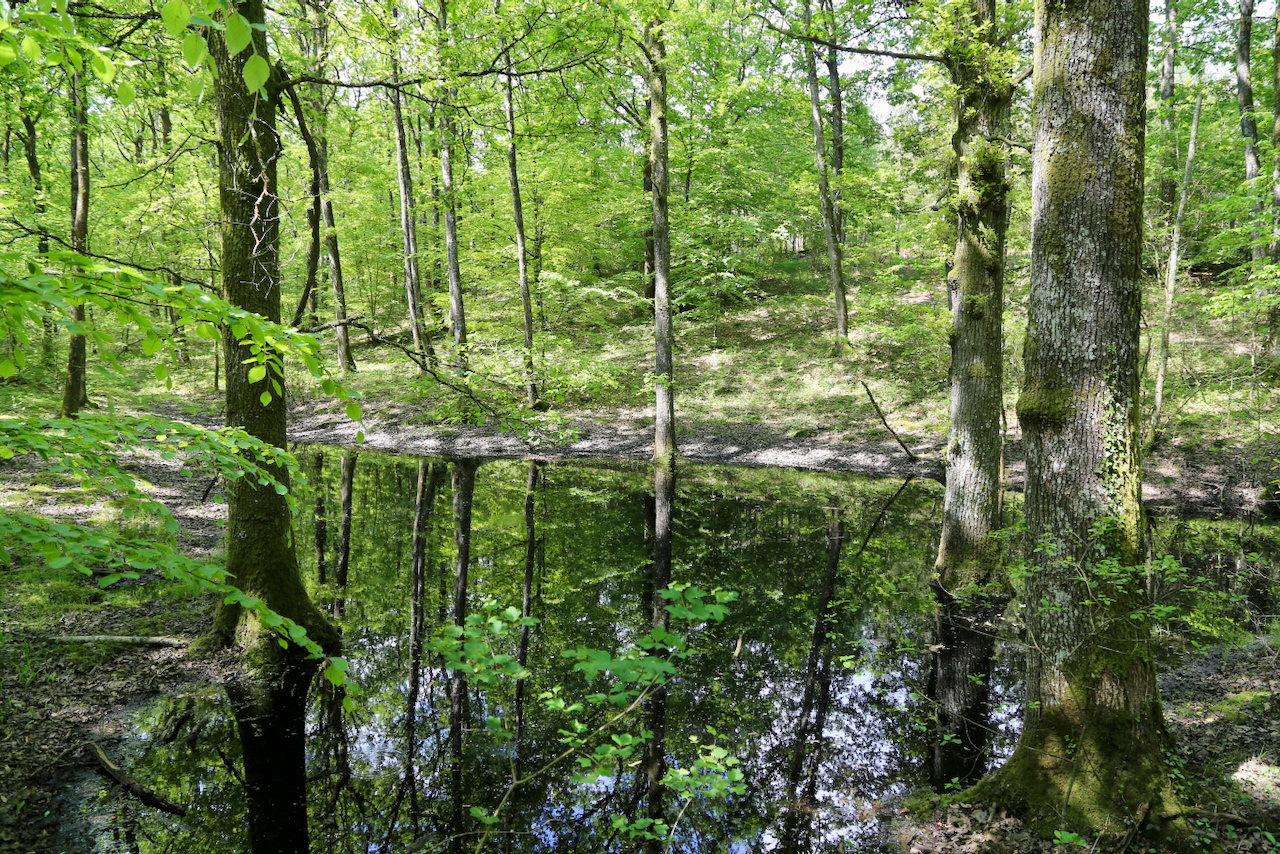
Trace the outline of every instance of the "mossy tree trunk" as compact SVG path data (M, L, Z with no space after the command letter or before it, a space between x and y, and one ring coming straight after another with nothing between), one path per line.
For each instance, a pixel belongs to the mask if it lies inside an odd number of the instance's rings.
M940 592L947 602L1003 580L1001 542L990 535L1001 527L1003 283L1009 188L1005 172L1006 154L1001 139L1006 136L1011 82L995 56L996 0L972 0L958 12L956 40L946 59L959 94L956 105L956 128L952 140L957 166L957 240L948 277L952 315L950 379L950 428L942 531L936 567Z
M241 70L254 51L266 57L266 37L255 29L252 48L231 57L221 30L210 30L209 49L218 71L215 93L219 140L219 174L221 213L221 285L228 302L279 323L281 316L279 260L279 207L276 172L280 149L275 125L279 94L270 82L261 99L248 91ZM247 478L228 483L227 568L239 589L264 601L269 608L305 627L312 638L323 645L337 644L336 632L311 601L302 583L291 530L291 512L284 496ZM270 368L264 381L250 383L248 374L255 360L249 347L239 342L225 328L226 421L273 446L286 448L286 411L284 377ZM243 643L249 668L277 668L286 660L273 631L262 626L257 615L233 604L220 605L211 641ZM242 0L234 8L252 24L263 22L263 0ZM287 485L288 473L280 469L274 474ZM264 389L273 392L265 405L260 398Z
M1032 257L1024 388L1017 405L1027 447L1026 521L1035 549L1025 592L1028 661L1024 731L1013 756L985 785L983 794L1037 821L1043 829L1101 830L1147 814L1157 819L1176 810L1163 753L1167 743L1147 621L1142 619L1146 599L1141 568L1145 534L1138 427L1139 336L1148 9L1145 0L1122 0L1105 6L1038 0L1036 8Z

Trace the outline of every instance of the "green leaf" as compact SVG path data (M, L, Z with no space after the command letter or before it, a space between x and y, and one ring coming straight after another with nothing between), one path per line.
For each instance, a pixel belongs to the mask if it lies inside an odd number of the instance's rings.
M186 63L193 68L199 67L207 52L207 47L204 38L195 31L188 31L183 40L183 53Z
M117 90L117 101L120 106L128 106L134 101L136 96L134 88L128 81L122 81Z
M266 60L258 54L254 54L246 61L243 71L243 77L246 85L251 93L256 93L262 90L269 78L270 70Z
M252 384L256 383L264 379L266 375L267 369L265 365L259 364L250 368L247 378L249 383Z
M164 25L171 36L175 38L182 34L186 28L190 17L190 8L184 0L171 0L162 7L161 15Z
M9 360L0 361L0 379L7 379L13 376L16 372L16 368L13 362Z
M359 421L362 416L362 408L358 402L349 402L346 408L346 412L349 418L354 421Z
M263 391L259 398L261 405L264 407L268 406L272 400L272 396L270 391Z
M155 376L158 381L164 381L168 380L169 374L167 366L162 363L155 366Z
M0 41L0 67L7 66L16 60L17 54L13 45L7 41Z
M105 84L110 85L115 77L116 71L115 64L104 54L96 52L92 54L91 65L94 74Z
M161 350L163 346L161 339L152 332L148 334L147 338L143 341L141 347L145 356L152 356Z
M228 51L231 56L237 55L250 45L252 36L252 31L246 19L238 13L232 13L227 17L225 30L226 40Z
M21 51L24 57L29 61L35 63L39 62L42 55L42 51L39 43L30 35L25 35L21 44Z

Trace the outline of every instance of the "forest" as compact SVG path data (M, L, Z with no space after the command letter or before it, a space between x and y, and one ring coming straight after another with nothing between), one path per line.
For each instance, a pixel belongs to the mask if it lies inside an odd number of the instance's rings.
M413 0L0 0L0 745L0 851L622 851L1280 851L1280 479L1280 12L1223 3L759 0Z

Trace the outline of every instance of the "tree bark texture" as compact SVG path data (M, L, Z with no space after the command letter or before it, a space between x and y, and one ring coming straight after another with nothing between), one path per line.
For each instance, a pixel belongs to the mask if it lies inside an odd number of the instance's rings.
M1107 5L1038 0L1036 7L1031 289L1024 351L1026 380L1017 408L1027 447L1026 521L1034 553L1024 596L1028 661L1024 731L1014 754L989 783L993 798L1047 826L1090 832L1134 815L1145 802L1157 818L1174 805L1163 755L1166 739L1147 622L1141 619L1146 602L1143 570L1145 522L1141 500L1141 464L1138 432L1140 299L1148 11L1146 0L1123 0Z
M512 69L509 52L504 43L503 58L507 73L504 79L504 114L508 139L507 154L509 181L512 199L517 261L518 283L523 312L523 333L524 337L523 368L525 376L526 402L530 408L537 407L539 401L534 362L534 329L529 268L524 219L523 203L520 189L514 103L514 84L510 73Z
M71 152L71 244L74 251L83 253L88 252L88 210L90 198L87 95L81 74L74 70L71 75L71 121L72 129ZM74 328L87 320L84 304L80 303L72 306L72 330L69 341L68 361L62 400L61 413L63 417L74 417L88 402L86 336Z
M956 244L948 274L952 319L950 377L950 422L942 532L936 566L939 587L947 600L1002 580L1002 543L991 535L1001 527L1002 496L1003 326L1004 261L1009 187L1005 172L1006 153L1000 140L1006 136L1011 87L1006 74L997 70L992 40L996 21L996 0L972 0L958 13L957 42L947 61L959 94L956 106L956 128L952 138L957 173Z
M651 170L652 192L655 368L655 427L654 462L674 468L677 451L674 418L673 332L670 293L671 246L670 240L666 53L660 23L654 22L645 28L643 48L649 99L649 162Z
M446 267L449 289L451 323L455 347L455 368L460 375L467 373L467 332L459 257L457 215L457 197L453 165L454 145L456 132L452 106L457 98L457 88L449 84L444 90L444 100L440 116L440 155L442 200L444 208ZM449 45L448 0L439 0L435 17L440 54L444 55Z
M276 121L278 94L271 80L261 99L248 91L241 72L252 51L267 56L266 34L255 29L252 48L232 57L220 31L210 30L209 51L218 68L215 96L219 141L219 192L221 208L221 286L228 302L278 323L281 318L279 255L279 206L276 171L280 152ZM302 583L291 527L292 515L284 494L243 477L227 484L226 567L239 589L264 601L269 608L305 627L310 637L325 647L337 644L337 632L311 601ZM237 340L226 326L223 335L226 369L226 422L240 429L276 448L286 448L286 408L284 376L273 367L259 383L249 383L249 369L257 362L249 346ZM273 631L262 626L257 614L226 603L219 606L213 634L215 642L230 642L234 632L245 649L245 661L251 672L278 667L284 655ZM252 24L263 22L263 0L243 0L234 7ZM302 662L295 648L290 648L287 659L300 668L310 666ZM288 473L280 468L273 474L288 486ZM264 390L271 390L269 403L259 400Z
M406 297L414 349L428 358L430 364L435 365L435 356L426 328L420 276L420 261L417 242L415 205L404 121L399 91L393 90L391 94L392 111L395 137L398 184L400 199L399 209L404 263ZM393 76L398 78L398 64L393 61Z

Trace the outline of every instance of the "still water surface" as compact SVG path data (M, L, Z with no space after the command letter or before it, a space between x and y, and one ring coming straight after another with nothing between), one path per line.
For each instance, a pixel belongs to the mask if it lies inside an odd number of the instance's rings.
M349 713L323 680L311 691L305 719L312 851L473 851L484 827L476 817L502 805L484 851L629 852L643 845L626 827L646 815L644 736L653 729L646 705L602 730L582 752L537 773L564 749L564 735L578 720L590 734L620 710L589 699L612 686L608 673L589 680L565 651L592 649L624 654L652 628L654 479L649 467L485 461L475 468L469 538L461 521L470 464L322 450L303 458L311 483L298 490L297 548L313 595L338 621L359 692ZM671 622L693 650L668 685L663 756L669 769L686 769L714 743L741 764L743 793L664 799L670 851L889 851L885 825L897 799L913 788L958 777L972 779L1011 748L1019 712L1009 656L997 647L988 709L966 710L974 746L936 766L938 635L929 581L942 498L939 485L798 472L688 466L679 473L674 510L673 583L737 594L722 622ZM132 719L129 762L134 775L189 813L175 817L108 798L86 808L98 820L97 852L249 851L241 747L226 695L210 689L158 702ZM524 648L528 679L457 680L429 644L452 621L459 602L468 615L522 607L527 580L531 626ZM602 740L619 746L634 738L637 750L605 763L604 776L581 776L575 759ZM493 640L495 652L521 658L520 627ZM462 579L456 564L460 549L469 553ZM514 777L529 779L506 797Z

